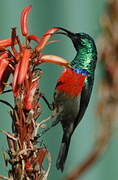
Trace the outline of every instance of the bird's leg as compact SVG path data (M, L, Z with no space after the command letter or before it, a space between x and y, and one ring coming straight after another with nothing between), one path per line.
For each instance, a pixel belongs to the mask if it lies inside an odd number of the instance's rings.
M51 104L49 103L46 97L42 94L41 95L42 99L44 100L50 110L53 111L54 109L54 104L53 103Z

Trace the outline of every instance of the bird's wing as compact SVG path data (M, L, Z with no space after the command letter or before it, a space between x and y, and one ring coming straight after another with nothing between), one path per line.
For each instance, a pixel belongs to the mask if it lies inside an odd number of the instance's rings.
M74 124L74 130L78 124L81 120L82 119L85 112L89 103L90 98L93 86L93 80L90 76L89 78L88 76L87 81L83 87L81 94L80 105L80 107L78 115L76 120Z

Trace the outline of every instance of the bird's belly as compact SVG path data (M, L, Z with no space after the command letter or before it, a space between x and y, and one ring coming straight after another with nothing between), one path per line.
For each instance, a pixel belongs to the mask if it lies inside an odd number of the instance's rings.
M61 122L62 124L66 124L66 127L68 123L68 125L72 122L73 122L74 119L76 119L79 112L80 104L80 95L79 95L76 97L72 97L70 98L67 94L63 93L60 93L60 91L55 100L56 107L60 109L60 111L61 111L57 117Z

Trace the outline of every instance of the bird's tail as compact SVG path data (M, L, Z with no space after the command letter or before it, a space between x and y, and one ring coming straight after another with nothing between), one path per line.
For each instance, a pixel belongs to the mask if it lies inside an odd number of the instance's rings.
M63 172L64 166L68 153L70 143L71 137L71 135L67 136L67 135L68 134L64 133L62 140L60 149L56 163L56 165L57 169L61 169L62 173Z

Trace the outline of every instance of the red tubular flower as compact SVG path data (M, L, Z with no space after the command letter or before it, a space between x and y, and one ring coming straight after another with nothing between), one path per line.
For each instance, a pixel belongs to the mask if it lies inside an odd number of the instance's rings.
M1 82L3 75L6 69L9 64L9 61L5 59L2 59L0 62L0 82Z
M8 57L8 53L6 52L5 52L1 54L0 57L0 61L7 58Z
M9 39L0 40L0 48L7 47L12 45L12 39L11 38L7 38ZM16 44L17 42L18 41L13 42Z
M28 37L27 35L27 40L30 40L28 41L33 40L38 43L40 42L39 36L38 38L36 35L29 35Z
M13 78L12 85L14 96L17 96L18 91L17 86L17 80L20 66L20 60L16 66Z
M21 21L20 19L21 24L21 28L22 34L23 36L27 36L28 34L28 21L27 23L28 19L28 16L29 12L32 7L30 4L28 7L27 5L26 9L25 7L21 14Z
M18 92L19 85L21 85L24 81L25 80L28 68L30 55L31 52L30 49L24 49L23 54L23 56L21 60L19 60L18 64L16 66L13 78L12 85L13 90L14 94L14 96L17 96L19 91Z
M23 54L23 56L20 62L20 65L18 75L18 79L17 84L20 85L23 83L26 77L26 76L28 69L29 61L31 53L31 50L29 49L24 49Z
M1 94L5 86L5 82L6 84L11 73L11 71L9 67L8 68L9 62L8 53L7 52L3 52L0 56L0 92Z
M59 28L53 28L49 29L46 33L45 32L41 39L39 43L35 48L35 50L39 52L40 51L44 48L50 38L55 32L59 30Z
M32 83L29 89L29 91L28 89L24 98L24 109L28 110L32 109L33 101L34 96L38 85L38 81L37 80L33 82Z
M44 62L47 63L45 62L56 64L61 66L70 67L71 67L69 62L64 59L64 58L54 55L45 55L41 56L41 58L39 60L39 62L44 63Z
M0 82L0 93L2 93L4 89L5 88L9 78L12 71L10 67L8 66L10 65L8 65L5 70L2 76L2 78Z

